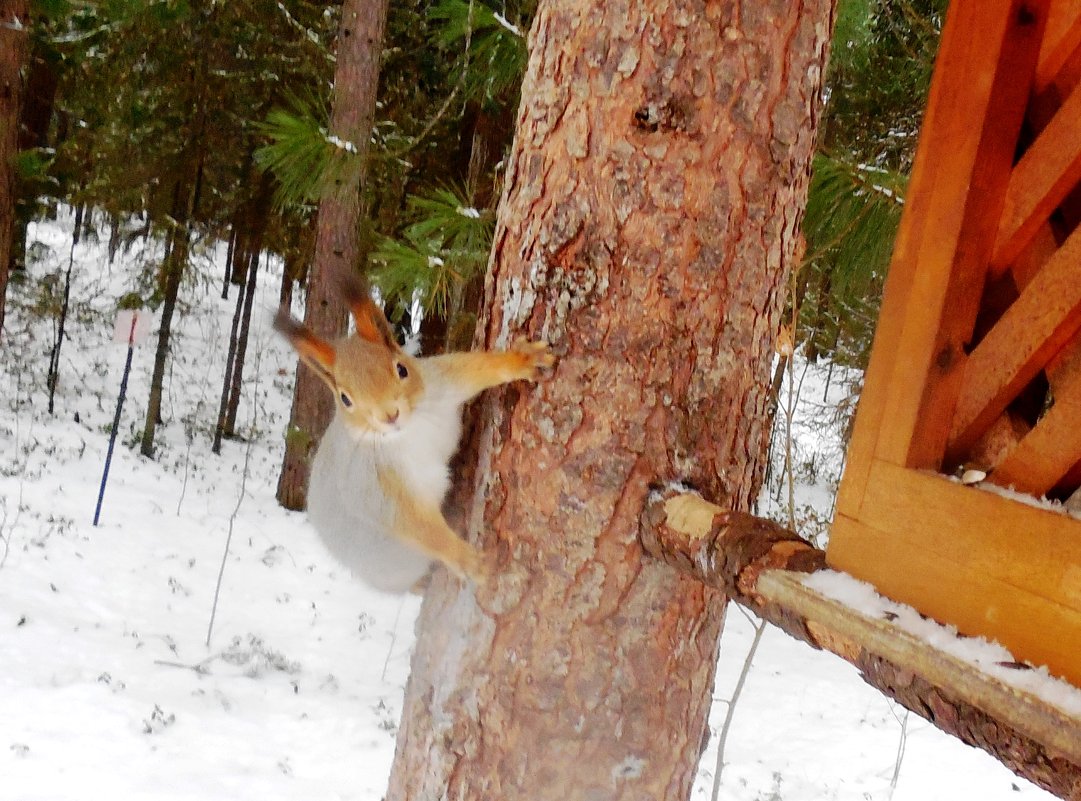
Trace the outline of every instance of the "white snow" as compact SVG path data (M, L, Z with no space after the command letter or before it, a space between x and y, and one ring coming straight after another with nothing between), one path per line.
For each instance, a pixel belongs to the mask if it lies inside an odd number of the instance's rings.
M420 599L375 595L350 578L325 553L302 515L283 511L274 500L295 361L270 331L280 265L261 274L239 425L247 441L227 441L219 458L209 452L234 298L219 300L224 248L207 248L183 288L155 461L145 460L129 445L141 429L154 347L138 346L99 528L90 525L126 350L110 341L116 299L137 285L136 272L161 254L153 241L107 266L104 243L87 236L77 248L70 339L64 343L55 417L45 411L44 376L53 324L31 310L41 278L66 266L70 215L35 227L31 282L13 282L0 362L0 789L0 801L194 801L275 801L323 799L378 801L385 791ZM953 801L1051 798L985 755L946 736L914 715L903 729L904 712L860 681L853 667L768 629L763 639L728 739L722 799ZM828 402L818 404L824 369L808 369L799 418L793 422L797 515L805 525L827 518L842 448L829 440L828 410L848 385L835 380ZM715 733L754 631L744 616L731 610L721 647L712 723ZM692 798L708 798L716 755L715 736L704 754ZM233 532L212 639L206 642L215 585L230 526ZM629 754L625 775L648 769L649 754ZM787 494L781 486L762 499L771 512ZM903 735L905 748L896 788L890 786Z
M498 12L493 12L493 15L497 22L505 29L515 36L522 38L524 37L522 30L516 25L512 23L502 14Z
M325 138L328 143L337 148L345 151L356 156L359 152L356 144L350 141L344 140L337 136L326 132Z

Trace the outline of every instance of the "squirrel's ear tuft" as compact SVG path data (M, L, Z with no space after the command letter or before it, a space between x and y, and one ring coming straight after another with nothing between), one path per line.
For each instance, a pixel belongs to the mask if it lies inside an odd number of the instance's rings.
M333 369L336 357L336 353L332 345L319 337L307 327L293 319L287 310L282 307L277 314L274 321L274 328L281 333L297 352L300 359L333 389L336 385L333 376Z
M396 346L393 334L384 314L371 297L368 283L357 273L344 270L335 269L332 277L338 290L347 303L355 323L358 335L364 340L392 348Z

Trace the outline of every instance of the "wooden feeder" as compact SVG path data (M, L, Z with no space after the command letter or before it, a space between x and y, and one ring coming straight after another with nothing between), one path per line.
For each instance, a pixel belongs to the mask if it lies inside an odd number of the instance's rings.
M1081 3L1077 0L954 0L950 4L905 207L887 282L874 347L856 420L827 555L829 565L872 583L883 593L963 632L1000 641L1020 660L1047 667L1055 674L1081 687L1081 519L986 490L986 483L1063 501L1081 499L1081 131ZM975 468L988 474L982 487L968 486L951 477Z

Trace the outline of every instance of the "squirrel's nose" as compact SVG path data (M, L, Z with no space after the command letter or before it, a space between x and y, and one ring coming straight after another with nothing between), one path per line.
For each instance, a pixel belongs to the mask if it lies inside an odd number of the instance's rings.
M393 413L388 413L385 419L388 425L394 425L399 418L400 410L396 409Z

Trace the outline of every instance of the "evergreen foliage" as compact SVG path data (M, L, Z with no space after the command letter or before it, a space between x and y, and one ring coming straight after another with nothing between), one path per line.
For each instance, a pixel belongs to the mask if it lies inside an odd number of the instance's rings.
M826 106L804 222L807 250L793 301L800 309L801 337L811 358L825 351L844 364L863 367L868 357L883 283L901 213L907 174L910 170L945 11L945 0L840 0L826 88Z
M460 190L441 188L408 197L406 217L408 221L398 238L383 236L371 258L374 263L373 281L386 299L399 308L409 307L415 299L426 312L445 317L454 307L456 297L463 286L481 274L486 264L494 227L494 216L490 210L478 210L469 204Z

